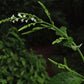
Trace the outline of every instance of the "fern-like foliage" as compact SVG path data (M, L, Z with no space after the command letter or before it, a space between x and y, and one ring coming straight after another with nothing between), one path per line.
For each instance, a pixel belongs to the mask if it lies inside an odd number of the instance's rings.
M46 62L41 55L39 55L35 56L32 51L32 53L30 53L28 52L25 46L25 40L19 36L19 34L16 28L15 27L11 27L13 28L10 28L8 33L3 35L1 40L0 41L0 84L45 84L43 83L47 84L47 82L49 79L49 77L46 71Z

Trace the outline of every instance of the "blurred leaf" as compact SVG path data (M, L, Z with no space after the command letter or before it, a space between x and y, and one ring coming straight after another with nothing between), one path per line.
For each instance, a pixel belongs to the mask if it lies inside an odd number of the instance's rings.
M33 25L34 27L36 23L31 23L29 24L24 26L19 29L18 31L21 31Z
M75 74L71 72L60 72L62 73L58 73L57 75L50 79L51 80L47 83L50 84L81 84L83 80L83 79L78 76Z
M65 57L64 58L64 65L68 66L67 65L67 61Z
M66 38L62 37L59 37L59 38L52 42L52 44L60 43L60 42Z
M65 26L61 26L63 27L60 27L61 32L57 31L56 30L56 35L63 36L64 36L65 33L67 36L67 28Z
M42 29L46 27L35 27L30 31L29 31L22 33L22 35L31 33Z
M17 33L13 32L11 32L9 33L15 37L20 40L20 38Z
M23 82L19 79L17 82L17 84L23 84Z

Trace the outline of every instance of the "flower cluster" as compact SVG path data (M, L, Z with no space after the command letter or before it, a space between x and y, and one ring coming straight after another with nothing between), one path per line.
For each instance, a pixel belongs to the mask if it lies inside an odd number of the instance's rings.
M22 15L19 13L18 12L18 17L15 17L13 14L11 17L11 21L14 23L19 21L20 20L22 22L26 22L27 24L28 20L27 15ZM31 17L30 20L34 22L36 22L36 19L33 17Z

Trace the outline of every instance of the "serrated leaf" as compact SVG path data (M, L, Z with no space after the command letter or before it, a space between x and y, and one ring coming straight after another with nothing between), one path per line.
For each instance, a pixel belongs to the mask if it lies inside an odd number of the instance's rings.
M83 79L78 76L72 72L62 72L58 74L52 78L51 79L48 83L49 84L81 84L83 80Z
M72 43L71 43L67 41L64 43L63 42L63 46L71 48Z
M52 44L60 43L60 42L66 38L62 37L59 37L59 38L52 42Z
M61 26L60 29L62 31L67 34L67 28L65 26Z
M67 36L67 28L63 26L61 28L60 26L61 33L60 31L56 31L56 35L63 36L64 36L65 33Z

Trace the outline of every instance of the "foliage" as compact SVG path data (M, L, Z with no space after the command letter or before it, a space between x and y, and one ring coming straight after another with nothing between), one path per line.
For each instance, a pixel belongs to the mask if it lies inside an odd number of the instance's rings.
M14 23L18 21L19 19L22 23L23 22L29 23L28 24L20 28L18 31L21 31L30 27L32 27L32 29L26 32L22 33L22 35L28 34L39 30L47 28L48 29L55 31L57 36L59 36L59 38L52 42L52 44L59 43L63 41L63 46L65 46L71 48L75 51L78 51L84 63L84 57L81 51L80 52L80 48L82 44L78 45L76 45L72 37L68 36L67 29L67 28L63 26L59 28L55 26L53 21L50 16L50 14L44 5L39 1L37 2L41 5L49 19L50 23L46 22L35 15L27 13L18 13L18 17L15 17L13 14L11 18L8 18L4 20L1 20L0 23L6 22L9 21ZM56 84L57 84L61 83L62 84L62 82L65 84L69 84L71 83L75 84L76 83L80 84L84 79L84 76L83 76L75 71L71 70L68 66L65 58L64 60L64 64L58 63L54 61L51 59L49 59L50 61L59 66L58 67L58 68L67 69L69 71L71 71L66 73L66 74L63 72L57 75L55 79L54 80L57 79L55 80L59 79L59 81L56 82ZM62 80L64 80L64 82L61 80L60 82L60 77L61 78L63 74L65 74L64 77L66 77ZM51 79L52 82L53 79ZM73 80L72 79L73 76ZM72 81L74 80L74 82ZM67 82L68 80L68 83Z
M30 53L26 50L24 42L25 40L21 38L20 37L16 28L12 27L13 28L10 28L8 33L3 35L1 40L0 41L0 83L3 84L42 84L47 83L47 81L49 78L47 72L45 71L46 67L46 65L45 67L46 61L42 58L43 57L39 55L37 56L36 56L32 53L34 52Z
M51 83L56 84L81 84L83 80L83 79L79 77L75 74L71 72L62 72L60 73L59 73L55 76L52 78L51 79L48 84L53 84Z

